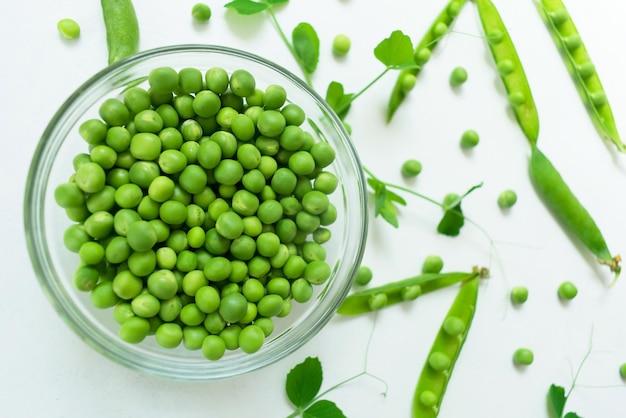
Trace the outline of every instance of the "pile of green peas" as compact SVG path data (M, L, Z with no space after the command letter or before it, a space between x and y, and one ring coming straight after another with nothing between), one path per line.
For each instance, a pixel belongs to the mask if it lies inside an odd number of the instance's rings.
M148 88L134 86L100 104L99 117L86 120L79 126L79 134L89 145L89 152L76 155L73 162L75 172L54 190L55 200L73 223L64 232L64 245L81 259L72 279L76 289L88 292L95 308L112 308L122 341L138 344L151 334L160 346L171 349L182 345L190 350L201 350L205 358L218 361L227 350L258 351L274 329L274 318L288 315L293 302L304 303L313 298L314 286L326 282L331 274L324 245L331 237L329 226L337 219L337 210L329 198L338 186L338 177L328 169L335 159L335 149L301 127L307 116L301 107L288 101L284 87L272 84L261 90L250 72L239 68L231 73L217 66L208 70L162 67L151 70L147 78Z

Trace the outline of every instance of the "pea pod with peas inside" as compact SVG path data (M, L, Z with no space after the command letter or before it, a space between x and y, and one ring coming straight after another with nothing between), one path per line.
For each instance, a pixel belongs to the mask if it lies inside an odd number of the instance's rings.
M402 70L392 91L387 110L387 122L391 120L395 112L401 104L406 96L405 80L407 76L412 77L416 77L419 73L423 65L429 60L432 51L447 32L454 21L459 14L466 0L451 0L442 11L441 11L415 49L415 60L419 67Z
M414 392L412 408L412 414L413 418L437 417L450 378L455 364L460 354L463 345L466 340L471 323L473 319L476 306L479 284L479 277L477 276L463 282L436 336L426 361L423 367Z
M533 146L531 150L531 156L529 164L530 177L537 191L549 208L568 231L578 238L583 245L596 256L600 263L608 265L615 274L615 281L621 272L620 256L612 256L601 232L596 223L587 210L576 197L551 162L537 147Z
M370 312L406 301L414 300L419 296L449 286L478 277L486 277L488 274L485 269L475 269L471 272L427 273L402 280L389 283L354 293L347 297L339 308L337 313L343 315L356 315Z
M526 75L514 45L498 11L491 0L475 0L480 18L491 53L497 66L498 72L507 92L509 100L521 129L531 145L537 142L539 131L539 123L538 114Z
M569 71L596 127L602 136L610 140L620 152L626 152L626 147L619 137L613 114L602 84L585 46L582 41L577 29L565 6L561 0L542 0L537 2L538 9L548 29L559 49Z

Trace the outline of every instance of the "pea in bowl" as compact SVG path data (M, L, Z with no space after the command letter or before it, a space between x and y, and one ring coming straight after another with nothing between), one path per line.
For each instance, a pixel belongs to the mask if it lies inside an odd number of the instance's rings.
M269 365L307 343L331 318L347 294L363 254L367 230L366 188L358 157L340 120L319 95L287 70L260 57L245 52L217 46L187 45L161 48L140 53L107 68L88 80L64 103L48 125L35 152L28 177L24 209L27 242L34 270L42 287L57 312L82 339L100 353L125 366L155 375L186 380L214 380L236 376Z

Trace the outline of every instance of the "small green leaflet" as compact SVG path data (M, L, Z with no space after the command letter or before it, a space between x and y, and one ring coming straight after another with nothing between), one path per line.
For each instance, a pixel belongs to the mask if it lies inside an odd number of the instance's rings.
M323 376L322 365L317 357L307 357L303 362L293 367L287 375L286 384L286 392L289 399L300 413L302 418L346 418L342 411L338 408L334 402L326 400L318 400L313 402L318 394L321 387Z
M342 411L337 406L334 402L326 400L319 400L313 404L303 412L302 417L305 418L346 418Z
M375 57L389 69L403 69L417 66L414 60L414 56L413 45L410 37L399 30L397 30L392 32L390 36L382 41L375 47L374 52Z
M384 183L371 177L366 180L374 193L374 197L375 207L374 211L376 216L380 216L391 225L398 229L399 223L397 217L397 209L395 204L406 205L406 201L400 196L388 190Z
M453 202L450 202L444 209L444 215L437 227L437 231L441 234L454 237L459 235L461 229L464 225L465 219L461 206L461 202L465 197L478 188L482 187L482 183L472 187L462 196Z
M553 384L550 387L548 394L548 405L549 413L551 418L582 418L577 413L569 412L563 416L563 413L567 399L564 388Z
M282 1L275 1L268 0L265 2L258 2L250 0L234 0L224 5L224 7L233 9L240 14L245 15L253 15L261 12L267 9L270 4L280 3Z
M319 391L321 387L323 376L321 363L318 358L307 357L303 362L297 365L288 373L286 381L286 392L289 399L296 407L301 408L305 407L312 401Z
M307 73L312 74L318 66L320 43L317 33L311 25L305 22L301 22L292 30L292 41L296 57L301 63Z
M548 394L548 405L551 418L562 418L563 412L567 398L565 394L565 390L563 387L552 384L550 387Z
M345 94L343 85L340 82L332 81L327 88L325 100L330 107L335 111L341 120L345 118L348 112L350 107L350 103L354 94Z

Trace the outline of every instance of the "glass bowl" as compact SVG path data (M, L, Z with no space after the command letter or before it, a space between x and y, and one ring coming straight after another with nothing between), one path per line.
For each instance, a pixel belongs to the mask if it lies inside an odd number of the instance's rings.
M24 213L27 242L33 266L41 286L57 312L81 339L105 356L127 367L151 374L182 380L208 381L232 377L262 368L288 355L311 339L332 317L351 287L352 281L363 255L367 231L366 187L358 156L342 123L321 97L296 76L278 65L253 54L224 47L201 45L178 45L146 51L107 67L84 83L63 104L47 126L34 153L27 181ZM74 172L72 162L75 154L88 152L88 145L78 133L78 128L85 120L98 117L98 108L105 99L119 96L126 87L138 84L147 88L146 77L151 69L168 66L178 70L187 67L194 67L203 71L216 66L226 69L229 74L236 69L246 69L256 78L257 88L263 89L272 83L285 87L288 100L300 106L309 118L303 125L319 141L326 141L336 150L336 158L328 169L338 177L338 187L329 197L337 209L337 219L329 228L333 237L324 245L331 270L330 278L321 285L315 286L314 296L306 303L293 302L291 312L283 318L274 318L275 328L258 351L248 354L239 349L227 351L221 359L214 361L206 360L200 350L189 350L182 345L172 349L160 347L151 335L139 344L128 344L118 337L119 326L113 317L112 309L93 308L89 293L76 290L71 280L80 258L64 246L63 233L72 223L55 201L54 192L57 185L67 181Z

